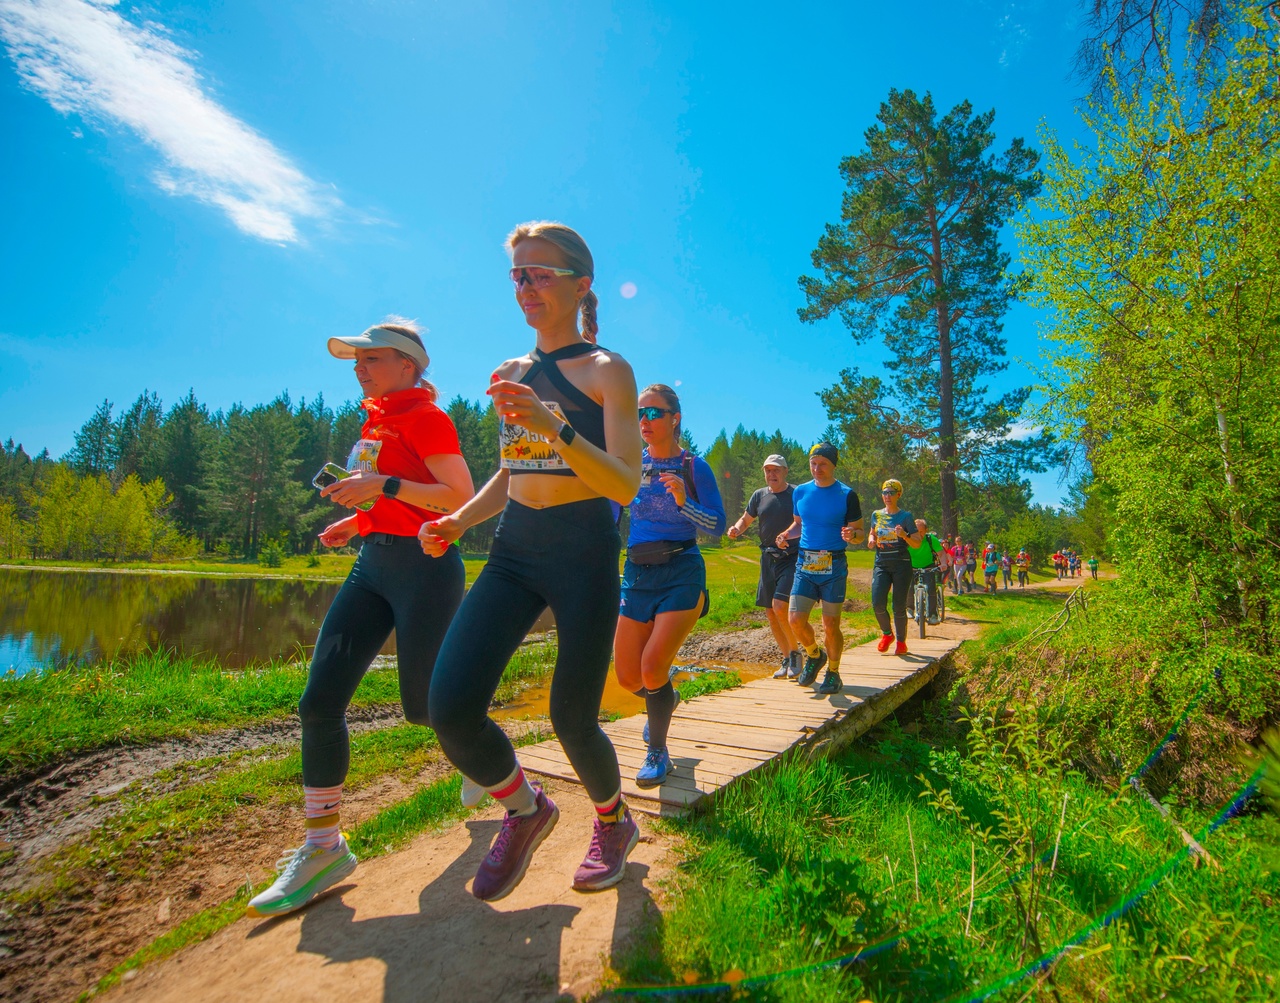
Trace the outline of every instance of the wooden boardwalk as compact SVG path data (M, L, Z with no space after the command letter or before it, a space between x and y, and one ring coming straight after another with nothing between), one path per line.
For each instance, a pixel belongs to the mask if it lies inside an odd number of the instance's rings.
M878 653L873 641L843 652L839 673L845 686L840 694L822 695L787 681L762 678L736 688L682 702L674 715L667 744L675 769L661 786L644 790L635 786L634 777L648 751L641 734L647 717L641 713L603 726L617 750L623 776L622 790L633 809L651 814L681 814L728 784L797 746L807 746L813 756L831 751L856 739L912 696L938 673L939 661L962 643L948 623L936 631L947 636L909 640L910 654L900 657ZM527 771L577 783L577 778L557 739L519 749L520 761Z

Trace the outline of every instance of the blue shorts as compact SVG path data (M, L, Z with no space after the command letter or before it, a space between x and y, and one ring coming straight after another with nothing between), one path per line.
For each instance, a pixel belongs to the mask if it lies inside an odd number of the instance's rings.
M816 552L802 550L798 558L791 592L792 596L800 596L816 602L843 603L846 595L847 577L847 557L843 551L830 552L830 569L822 572L806 571L807 558Z
M644 623L653 621L658 613L690 610L701 608L700 616L705 616L709 608L709 597L704 601L706 594L706 574L705 563L697 547L671 557L665 565L637 565L629 559L624 562L621 589L620 615L628 619Z

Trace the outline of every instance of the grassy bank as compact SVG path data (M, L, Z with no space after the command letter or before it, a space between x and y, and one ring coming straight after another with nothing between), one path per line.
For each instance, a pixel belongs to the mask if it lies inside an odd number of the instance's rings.
M246 727L293 716L306 681L307 667L299 662L279 662L248 670L228 671L215 662L192 660L163 651L95 666L0 678L0 781L44 767L69 756L121 744L138 744L231 728ZM506 669L494 702L507 703L523 689L547 678L554 664L555 644L539 643L523 646ZM353 707L398 703L400 695L395 671L377 668L364 676L352 702Z
M1188 650L1118 590L1104 584L1089 587L1090 602L1065 614L1063 593L960 596L951 608L987 625L980 640L966 646L908 726L891 719L837 760L808 764L795 759L729 788L709 814L670 824L685 845L685 856L660 918L614 964L618 985L651 988L616 994L624 999L692 999L933 1001L938 1000L1275 999L1280 956L1274 921L1280 902L1280 825L1255 806L1209 835L1214 818L1247 781L1257 762L1241 762L1239 737L1255 736L1277 705L1269 676L1244 655ZM1180 828L1201 838L1217 866L1193 867ZM1143 786L1166 804L1167 818L1125 781L1141 768Z

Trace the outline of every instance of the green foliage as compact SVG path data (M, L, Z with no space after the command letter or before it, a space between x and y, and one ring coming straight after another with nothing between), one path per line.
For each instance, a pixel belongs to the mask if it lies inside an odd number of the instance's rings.
M939 119L930 95L892 89L865 135L866 151L844 159L839 166L846 183L839 224L829 224L811 257L822 278L800 278L808 305L799 312L803 320L816 321L837 313L859 342L881 332L893 358L884 365L894 378L864 377L854 368L843 370L838 384L822 395L832 421L868 429L881 451L931 455L940 486L943 533L955 533L956 473L982 468L987 477L1009 482L1019 472L1038 468L1049 443L1043 436L1019 441L1007 437L1030 391L1022 388L990 401L980 380L1005 368L1001 320L1013 292L1004 275L1010 258L999 249L999 228L1039 188L1038 155L1017 138L1000 155L992 156L994 110L976 115L966 100Z
M195 543L176 530L165 515L170 499L162 480L143 483L131 473L115 488L105 473L80 475L64 464L48 464L41 469L26 497L30 520L23 523L13 507L0 507L0 531L12 556L25 544L35 556L71 559L164 559L194 554Z
M1135 595L1154 595L1170 617L1229 635L1264 652L1273 650L1280 617L1280 425L1275 420L1275 376L1280 358L1280 165L1274 146L1280 127L1280 51L1275 21L1254 20L1230 60L1198 86L1167 67L1139 94L1119 86L1113 70L1106 102L1081 113L1093 142L1070 149L1046 132L1048 175L1045 194L1020 229L1032 298L1054 313L1046 332L1054 344L1046 421L1084 448L1108 508L1110 547Z
M269 568L281 568L286 555L284 547L279 540L269 540L260 550L258 556L259 565Z
M706 695L738 687L742 685L741 677L736 672L715 670L697 674L678 684L676 688L684 700L689 700L697 696Z

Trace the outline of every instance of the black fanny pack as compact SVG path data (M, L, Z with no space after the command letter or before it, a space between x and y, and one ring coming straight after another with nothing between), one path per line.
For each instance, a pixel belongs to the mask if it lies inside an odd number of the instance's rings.
M637 565L659 565L668 563L672 557L691 549L696 545L696 541L656 541L631 545L627 549L627 559Z

